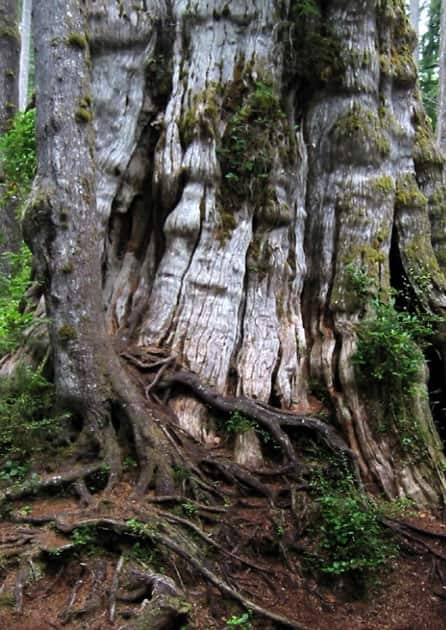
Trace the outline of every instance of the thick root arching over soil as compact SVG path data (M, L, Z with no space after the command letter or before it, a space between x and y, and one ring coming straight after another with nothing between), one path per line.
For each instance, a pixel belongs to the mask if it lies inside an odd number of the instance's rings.
M48 602L47 627L115 628L226 628L230 620L245 619L256 628L313 628L308 602L328 619L337 606L327 587L317 587L319 552L310 533L317 515L311 493L311 469L305 451L315 447L336 454L354 474L356 460L339 433L319 418L286 412L246 398L221 396L198 380L194 374L175 369L174 359L155 355L144 361L128 352L122 354L122 384L114 389L120 397L116 422L110 424L109 438L115 442L112 448L103 449L104 461L88 461L86 452L62 472L34 474L30 479L3 490L0 499L5 518L0 527L1 578L0 622L14 616L17 628L30 628L37 610L28 600L39 589L41 602ZM383 525L400 537L408 551L432 559L432 589L439 601L444 588L446 531L383 518ZM220 438L210 445L199 444L181 428L168 404L167 392L183 387L221 417ZM232 438L223 428L235 412L267 435L262 469L249 469L233 461Z

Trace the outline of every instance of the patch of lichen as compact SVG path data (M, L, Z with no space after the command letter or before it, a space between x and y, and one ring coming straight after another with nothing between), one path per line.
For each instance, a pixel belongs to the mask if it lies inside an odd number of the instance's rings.
M181 118L179 124L180 137L183 146L186 147L193 139L198 137L203 138L216 137L217 133L217 126L220 108L220 105L218 97L219 91L217 84L211 83L204 92L194 95L191 106Z
M75 32L71 32L68 36L67 41L68 45L79 50L83 50L87 49L88 44L87 39L84 33Z
M74 340L77 337L75 329L71 326L67 324L63 324L57 331L60 342L64 344Z
M381 194L386 196L395 193L395 181L393 177L388 175L382 175L371 181L372 186L374 191L376 191Z
M338 258L336 274L330 297L330 308L334 311L352 312L363 311L372 298L376 298L385 277L386 257L380 246L377 237L371 245L363 243L352 246L340 253Z
M352 142L356 146L367 145L370 149L374 150L383 157L390 155L390 143L387 134L383 128L379 116L371 110L367 109L356 103L354 103L345 113L338 118L333 128L333 138L335 142L341 144L347 141Z
M20 41L20 34L18 28L15 26L10 26L6 25L0 28L0 39L9 39L15 41L16 43Z
M436 144L431 124L424 111L417 111L414 117L415 137L413 153L414 162L417 168L428 168L433 166L442 167L445 161L444 157L441 153Z
M414 234L409 243L405 245L402 251L402 256L406 262L405 267L413 287L424 293L426 292L426 286L421 282L421 278L425 278L428 272L429 278L429 282L446 291L446 279L441 270L431 245L429 234L424 233Z
M379 60L380 64L381 76L392 79L395 84L405 86L415 86L417 75L417 68L413 56L413 52L417 41L415 32L411 25L403 2L397 0L384 2L379 2L377 15L380 28L378 29L381 39L379 46L380 52Z
M85 107L80 105L76 110L75 113L75 118L76 122L85 124L91 122L93 115L91 111Z
M270 245L265 241L262 238L261 234L256 234L249 246L247 257L247 270L252 273L257 275L260 280L266 277L271 267L271 259L272 253Z
M427 198L420 190L413 174L407 174L398 178L396 183L395 202L395 207L397 210L404 209L416 209L425 210L427 207Z

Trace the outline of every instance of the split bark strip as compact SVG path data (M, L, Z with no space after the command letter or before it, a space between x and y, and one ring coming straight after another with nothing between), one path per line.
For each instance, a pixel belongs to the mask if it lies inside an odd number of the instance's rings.
M247 609L264 618L269 619L287 628L291 628L295 630L309 630L306 626L263 608L243 596L221 579L212 571L203 565L201 561L197 559L174 541L168 537L153 531L141 532L140 535L166 547L185 560L199 573L221 591L244 606ZM77 528L86 526L115 531L117 534L125 534L129 532L129 528L126 522L121 521L109 518L87 518L69 524L56 521L56 528L65 533L69 533Z
M119 579L122 569L124 562L124 557L122 554L117 564L115 572L113 576L112 582L109 599L109 620L112 624L114 622L116 610L116 596L119 584Z
M204 402L214 408L226 414L237 411L254 420L269 430L292 462L296 462L296 455L293 447L287 435L282 431L281 426L292 426L311 430L319 434L333 450L347 454L351 459L355 456L342 437L329 425L314 417L301 414L295 414L270 407L242 397L224 397L211 388L202 384L199 378L194 374L184 371L179 371L170 374L160 383L164 386L170 386L175 384L182 385L189 388Z

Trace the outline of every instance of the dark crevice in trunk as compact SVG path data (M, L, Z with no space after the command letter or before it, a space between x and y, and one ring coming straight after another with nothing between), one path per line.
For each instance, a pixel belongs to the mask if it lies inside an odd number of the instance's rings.
M441 350L432 345L423 350L429 373L429 377L427 385L429 398L429 404L435 426L442 441L444 450L446 453L446 392L442 354ZM419 312L422 307L420 300L409 281L405 272L399 251L397 230L394 226L393 230L389 260L390 268L391 286L395 294L395 306L397 310L404 310L415 314Z
M443 449L446 454L446 390L444 385L443 370L443 360L438 349L432 346L425 351L425 355L429 371L428 391L429 395L429 402L434 422L439 435L443 444Z

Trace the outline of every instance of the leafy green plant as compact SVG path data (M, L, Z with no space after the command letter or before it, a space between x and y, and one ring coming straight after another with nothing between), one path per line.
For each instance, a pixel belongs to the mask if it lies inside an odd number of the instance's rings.
M239 616L233 614L226 622L226 629L235 628L240 628L240 630L251 630L253 626L250 621L251 619L251 615L248 611Z
M422 456L425 447L420 427L412 409L412 402L415 396L420 395L420 371L423 360L422 348L426 346L433 331L433 319L404 311L398 311L395 307L395 301L392 297L388 302L374 301L374 317L363 319L358 328L358 340L356 352L352 359L358 368L361 379L366 383L370 383L380 390L387 417L385 424L378 425L378 430L387 431L391 418L399 431L401 451L405 455Z
M195 515L197 513L198 509L196 505L192 503L188 502L187 503L183 503L181 506L183 511L187 516L191 517Z
M94 541L94 537L91 528L87 526L82 526L73 530L71 534L71 540L76 547L84 548L93 546Z
M354 292L359 296L363 298L368 297L371 287L371 280L366 270L360 266L352 262L345 265L345 270L347 281L349 291Z
M304 16L320 16L320 10L316 0L298 0L296 4L296 9L297 15Z
M138 465L137 462L134 457L128 455L124 457L122 465L123 465L123 469L124 471L128 471L136 469Z
M333 575L352 574L364 581L377 575L397 553L397 546L388 538L387 533L380 524L378 507L356 488L353 478L348 472L343 478L332 480L320 473L315 476L312 483L319 509L319 518L317 530L319 538L319 548L323 557L321 568L322 572Z
M3 174L6 199L15 196L20 202L28 194L35 174L36 166L35 114L35 108L28 111L17 113L14 117L10 130L0 138L0 163Z
M13 482L20 481L27 475L29 468L26 464L22 464L15 462L11 460L6 460L0 470L0 479L3 481Z
M231 413L229 419L226 421L225 426L226 431L230 433L245 433L255 428L256 427L256 423L237 411Z

